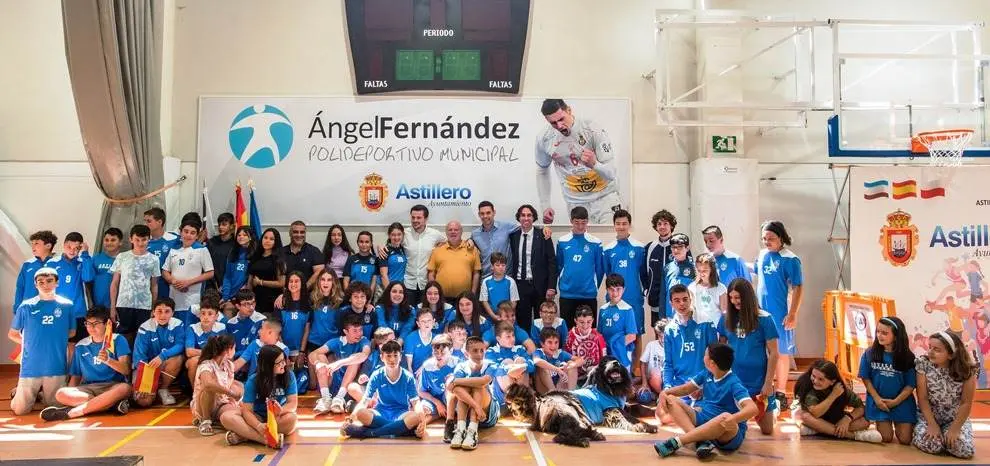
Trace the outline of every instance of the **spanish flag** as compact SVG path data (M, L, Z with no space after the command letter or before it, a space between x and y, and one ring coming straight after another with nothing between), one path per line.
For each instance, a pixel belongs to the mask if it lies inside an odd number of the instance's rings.
M235 223L238 228L249 224L248 214L242 196L242 189L239 181L235 186Z
M108 354L115 354L115 348L114 339L115 335L113 331L113 323L110 319L106 323L106 328L103 342L102 349L107 351Z
M280 448L277 423L277 417L281 412L281 406L274 398L268 398L266 403L267 405L267 415L265 435L265 439L268 446L276 449Z
M144 361L140 361L137 369L134 373L133 380L133 387L136 393L155 394L158 388L160 376L160 367L149 367Z
M912 179L901 181L896 181L892 183L893 189L893 199L897 200L911 197L912 198L917 197L917 185L916 181Z
M9 355L10 360L18 364L21 364L22 360L21 361L22 351L22 346L18 343L13 350Z

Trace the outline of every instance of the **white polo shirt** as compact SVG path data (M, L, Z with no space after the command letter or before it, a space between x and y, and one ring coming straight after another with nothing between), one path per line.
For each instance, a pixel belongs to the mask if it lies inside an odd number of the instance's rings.
M409 289L424 290L427 282L427 266L432 252L435 246L446 239L445 233L427 226L422 233L418 233L412 228L406 230L403 243L407 258L407 265L403 284Z

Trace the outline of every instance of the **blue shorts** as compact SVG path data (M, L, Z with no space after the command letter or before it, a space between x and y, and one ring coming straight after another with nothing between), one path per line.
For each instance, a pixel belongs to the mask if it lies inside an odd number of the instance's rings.
M495 426L499 419L501 410L501 406L495 398L492 398L489 406L487 419L479 422L479 428L491 428Z
M778 335L778 352L782 355L793 356L796 352L796 348L794 340L794 330L792 329L788 330L784 328L783 322L786 317L786 312L780 315L771 312L772 320Z
M712 440L712 442L721 452L732 452L739 449L741 446L745 437L747 426L745 422L738 424L738 429L736 435L728 442L722 443L717 440ZM699 411L696 415L695 427L700 426L712 419L705 416Z

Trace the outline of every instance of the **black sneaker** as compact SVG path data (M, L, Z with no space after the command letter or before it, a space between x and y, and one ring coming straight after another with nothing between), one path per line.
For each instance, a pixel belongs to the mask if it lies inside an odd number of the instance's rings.
M351 399L347 399L349 400L345 401L344 410L347 414L352 414L355 408L357 403L353 400Z
M456 421L451 420L447 420L445 424L444 432L443 437L443 442L448 444L452 441L455 428L456 428Z
M65 420L69 419L69 407L52 407L47 407L41 411L40 416L44 421L49 422Z
M696 455L698 459L703 461L713 459L716 455L715 451L717 447L710 441L703 441L701 442L697 442L696 447Z
M129 411L130 406L128 399L124 399L117 403L115 407L115 412L120 415L126 415Z

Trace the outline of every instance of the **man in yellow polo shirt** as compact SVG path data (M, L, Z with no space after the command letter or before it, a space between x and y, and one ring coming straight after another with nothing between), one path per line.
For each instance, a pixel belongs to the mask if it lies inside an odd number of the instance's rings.
M447 243L434 247L427 266L429 280L435 280L440 283L448 302L452 302L461 292L470 291L477 293L480 281L481 262L478 249L470 246L462 240L462 225L457 221L449 221L446 226Z

